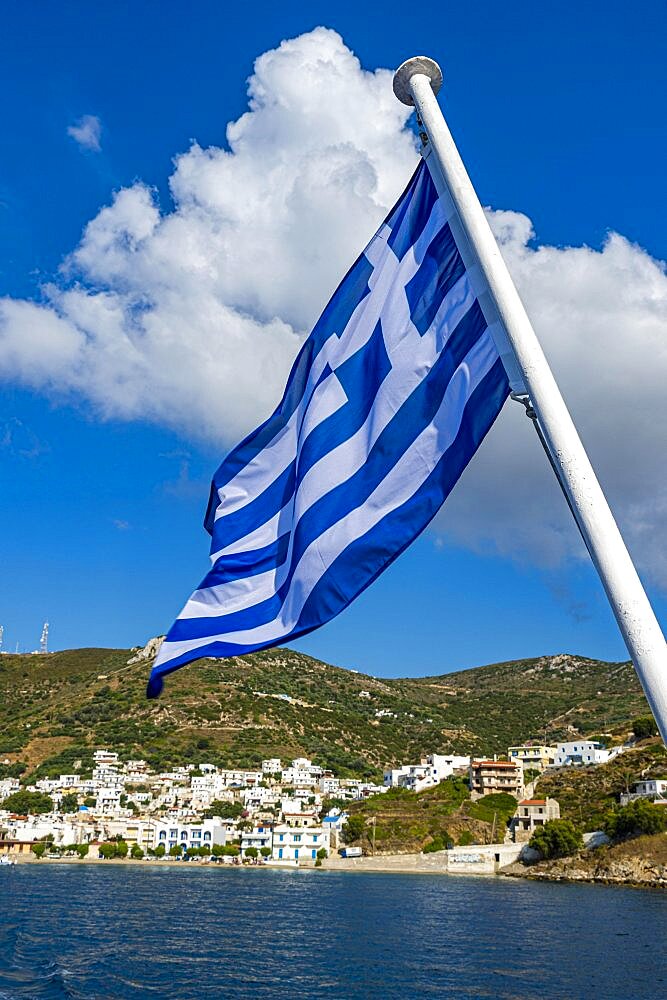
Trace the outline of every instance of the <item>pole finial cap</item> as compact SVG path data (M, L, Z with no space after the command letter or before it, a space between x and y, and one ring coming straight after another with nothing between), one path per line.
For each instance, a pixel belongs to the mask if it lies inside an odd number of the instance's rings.
M407 60L396 70L393 80L393 91L398 100L405 105L413 106L414 102L409 85L410 79L416 74L421 74L426 76L430 79L433 92L437 96L443 81L443 75L440 66L433 60L425 56L416 56Z

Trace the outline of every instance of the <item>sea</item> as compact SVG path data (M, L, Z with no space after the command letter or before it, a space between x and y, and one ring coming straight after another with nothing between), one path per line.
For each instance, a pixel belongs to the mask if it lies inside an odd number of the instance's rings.
M239 869L186 866L34 863L0 869L0 998L7 998L177 998L181 1000L209 998L383 998L549 998L623 1000L667 997L667 893L618 887L540 883L514 879L366 873L314 870Z

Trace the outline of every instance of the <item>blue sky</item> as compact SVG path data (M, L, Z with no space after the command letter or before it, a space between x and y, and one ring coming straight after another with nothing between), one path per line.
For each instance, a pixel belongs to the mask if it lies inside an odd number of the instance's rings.
M0 295L19 301L46 302L46 286L70 287L81 279L58 270L80 241L84 227L118 191L140 181L151 188L163 214L173 211L169 185L174 155L187 153L191 142L225 148L225 127L247 111L246 82L259 55L322 24L337 30L366 70L395 66L412 54L426 52L439 60L445 72L442 104L483 203L530 217L540 246L593 248L597 268L610 229L645 249L644 257L622 247L611 263L651 285L644 300L654 302L657 278L651 260L667 257L661 200L664 181L665 7L647 2L639 18L622 3L475 5L434 4L416 16L405 4L284 4L142 3L44 5L30 2L4 11L0 59ZM29 352L18 366L0 366L0 450L2 523L0 622L5 628L5 649L36 649L43 620L50 619L53 649L84 645L130 646L164 631L207 568L207 538L201 526L211 475L237 430L232 411L218 441L196 435L186 417L172 419L167 411L106 403L62 377L31 379ZM483 470L464 487L448 525L447 514L339 619L299 643L297 647L331 662L389 676L443 672L487 662L565 650L613 659L625 658L624 648L596 577L578 550L575 528L562 521L557 490L545 475L540 481L555 519L562 553L542 544L538 520L532 536L511 541L516 526L503 509L504 535L489 543L494 527L475 532L460 512L477 506L480 491L495 491ZM581 416L624 530L632 540L662 623L667 619L664 571L652 552L663 530L658 505L638 508L638 495L657 492L656 480L642 480L645 470L660 466L652 439L638 442L654 454L634 468L637 441L618 443L611 425L587 411L573 380L572 406ZM67 133L88 114L99 120L99 149L87 147ZM595 340L592 369L581 378L601 382L619 338L607 350ZM528 304L550 312L516 251ZM645 327L645 313L629 314L619 339ZM554 253L562 275L581 258ZM554 352L565 373L577 363L576 342L567 359ZM477 458L491 468L492 437ZM361 115L347 127L362 133L369 127ZM311 254L313 233L303 233L303 254ZM340 273L320 279L330 293ZM623 481L620 466L631 469L632 488ZM536 450L524 460L537 465L544 460Z

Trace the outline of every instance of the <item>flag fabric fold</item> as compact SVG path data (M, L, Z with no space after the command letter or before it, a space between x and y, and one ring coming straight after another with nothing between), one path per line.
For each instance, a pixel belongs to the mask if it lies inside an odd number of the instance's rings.
M295 639L334 618L429 525L493 423L509 393L509 380L479 302L479 280L467 271L450 225L452 210L438 196L426 164L422 161L394 209L340 284L295 361L282 400L273 415L230 452L214 476L205 524L211 535L211 569L166 635L147 685L149 697L159 695L164 675L197 658L240 655Z

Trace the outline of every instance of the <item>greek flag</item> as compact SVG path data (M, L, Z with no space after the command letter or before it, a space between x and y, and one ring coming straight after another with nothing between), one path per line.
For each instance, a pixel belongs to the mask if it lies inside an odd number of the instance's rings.
M228 454L214 477L205 524L211 535L211 569L192 595L164 640L149 679L148 696L160 693L164 675L197 658L239 655L296 639L332 619L369 585L424 530L446 499L498 414L508 394L509 383L481 285L451 204L437 193L426 162L422 161L396 206L341 283L294 362L283 398L273 415Z

